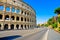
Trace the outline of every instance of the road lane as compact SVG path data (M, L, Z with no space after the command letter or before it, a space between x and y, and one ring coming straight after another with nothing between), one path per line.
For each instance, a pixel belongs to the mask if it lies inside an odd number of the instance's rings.
M51 29L50 28L48 35L48 39L46 40L60 40L60 33L57 32Z
M42 40L43 36L44 36L48 29L46 28L41 31L37 33L24 37L16 39L17 40Z

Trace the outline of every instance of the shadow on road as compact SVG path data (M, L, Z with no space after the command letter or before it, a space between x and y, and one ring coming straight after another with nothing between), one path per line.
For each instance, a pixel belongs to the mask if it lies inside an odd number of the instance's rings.
M14 35L16 36L9 36L1 38L0 39L1 40L11 40L15 39L19 37L23 37L19 35Z

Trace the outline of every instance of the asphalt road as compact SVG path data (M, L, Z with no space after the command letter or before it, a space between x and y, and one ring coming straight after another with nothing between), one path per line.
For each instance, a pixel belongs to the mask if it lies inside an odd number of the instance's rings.
M60 40L60 33L53 31L55 30L44 28L46 29L44 29L37 33L24 37L16 39L17 40Z
M60 33L53 31L55 30L49 29L48 35L48 39L46 40L60 40Z
M0 40L2 39L5 40L14 40L12 39L17 40L60 40L60 33L56 32L52 29L45 28L41 28L39 32L26 36L23 37L18 35L11 36L3 37L5 38L0 38ZM20 32L19 31L19 33L20 33ZM31 32L30 31L30 33L31 33ZM10 34L11 34L11 33L10 32ZM0 36L1 36L1 35L0 34Z
M49 29L45 28L44 29L37 33L24 37L16 39L17 40L47 40L47 35L45 34L48 34L48 30ZM45 36L46 36L46 37L45 38Z

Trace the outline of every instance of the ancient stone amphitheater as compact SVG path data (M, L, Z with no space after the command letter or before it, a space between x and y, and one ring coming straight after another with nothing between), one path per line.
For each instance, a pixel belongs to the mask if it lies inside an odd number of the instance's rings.
M36 15L34 9L26 3L24 2L22 1L24 0L0 0L0 30L9 30L22 29L31 29L35 27L36 27Z

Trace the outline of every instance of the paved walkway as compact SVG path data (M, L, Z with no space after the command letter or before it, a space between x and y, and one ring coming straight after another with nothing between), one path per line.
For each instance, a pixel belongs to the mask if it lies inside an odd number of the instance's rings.
M0 31L0 38L10 36L19 35L23 37L28 35L33 34L40 31L42 29L38 28L38 30L36 27L35 29L25 30L14 30L4 31Z

